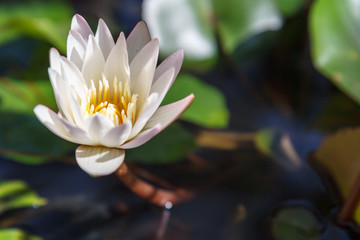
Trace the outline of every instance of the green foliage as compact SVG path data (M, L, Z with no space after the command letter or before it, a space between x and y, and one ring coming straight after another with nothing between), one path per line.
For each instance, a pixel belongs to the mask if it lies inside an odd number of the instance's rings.
M303 7L304 3L308 1L309 0L275 0L276 3L281 12L286 16L291 16L298 12L301 7Z
M264 129L257 132L257 133L255 137L255 144L258 150L259 150L266 155L271 156L273 155L272 146L272 145L274 141L275 134L275 130L269 129Z
M23 163L32 164L37 164L42 163L52 158L58 157L66 154L75 148L75 145L64 140L63 140L52 133L37 120L35 116L31 116L7 112L0 112L0 149L2 154L12 159Z
M42 238L36 236L30 235L27 234L27 233L20 229L16 228L3 228L5 229L0 229L0 239L9 240L41 240Z
M282 25L282 18L281 14L272 0L244 0L240 1L226 0L213 0L213 7L218 29L225 52L232 53L238 45L252 36L265 31L274 30L278 30Z
M33 115L33 109L38 103L43 103L53 109L56 109L56 105L52 88L51 84L49 80L39 80L35 81L31 80L19 80L7 78L0 78L0 111L10 111L16 113L24 113Z
M72 13L71 8L63 1L51 1L44 3L33 1L22 3L23 4L11 4L9 3L0 5L0 45L10 41L21 36L28 36L44 40L53 45L61 51L64 52L66 48L66 38L69 29Z
M185 157L187 153L188 153L196 148L193 136L179 125L175 123L173 123L161 133L153 139L147 143L135 149L130 149L126 151L126 158L130 160L135 162L150 163L169 163L178 161Z
M2 213L9 210L28 207L38 207L46 204L46 199L39 197L34 191L29 188L25 182L16 180L11 181L0 181L0 213Z
M272 220L272 233L275 240L301 240L305 239L310 240L318 240L322 233L322 225L314 214L309 210L305 208L299 207L289 207L280 210L276 217Z
M336 0L318 0L313 3L310 15L310 28L312 48L312 55L314 63L318 70L328 77L341 89L360 104L360 60L359 56L360 50L360 38L358 32L360 25L360 14L357 1L347 0L340 1Z
M265 31L277 30L282 26L283 20L283 15L290 16L294 14L302 7L306 0L243 0L239 1L229 0L207 0L203 1L191 0L184 0L175 2L169 1L162 1L146 0L143 4L143 17L148 22L150 29L161 41L161 50L166 56L180 48L184 48L185 52L185 66L194 69L198 69L201 61L200 67L211 66L212 62L208 59L213 59L217 57L218 48L216 38L219 37L221 46L227 54L232 54L235 49L242 43L251 37ZM197 61L198 64L188 64L189 60L191 62ZM178 22L181 18L181 24Z
M195 99L191 106L180 116L180 118L206 127L215 128L222 128L228 126L229 117L229 113L226 104L224 95L217 89L203 82L197 78L193 76L185 74L180 74L177 78L164 100L164 104L166 104L179 100L193 92L195 96Z

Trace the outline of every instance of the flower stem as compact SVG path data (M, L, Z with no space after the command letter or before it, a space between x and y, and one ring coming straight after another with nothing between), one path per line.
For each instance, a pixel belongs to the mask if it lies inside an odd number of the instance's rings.
M132 191L141 197L148 200L153 203L161 207L170 208L174 205L185 201L191 198L192 194L184 190L179 188L175 188L171 190L163 189L155 186L143 180L134 174L127 166L124 161L119 168L115 172L118 178Z
M349 221L353 220L355 210L358 205L360 198L360 175L359 175L356 180L347 199L345 201L342 207L338 216L338 221L341 225Z

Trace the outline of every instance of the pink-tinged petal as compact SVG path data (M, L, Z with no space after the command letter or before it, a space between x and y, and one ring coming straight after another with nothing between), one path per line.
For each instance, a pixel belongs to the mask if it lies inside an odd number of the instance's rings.
M76 66L80 69L82 68L83 60L85 53L87 43L86 42L78 31L70 30L67 40L67 57L70 61L74 62Z
M183 60L184 56L184 53L182 49L180 49L168 57L157 67L155 71L153 85L157 82L158 78L166 71L171 68L174 68L175 70L174 76L172 80L172 82L174 81L179 72L182 65Z
M116 171L120 166L124 160L125 156L125 151L120 149L109 148L103 147L95 147L91 146L81 145L76 150L76 160L81 169L90 175L97 177L98 176L102 176L109 175Z
M149 140L155 136L161 131L161 127L160 124L159 124L150 129L148 129L140 133L134 138L131 140L120 146L120 148L124 149L128 149L135 148L144 144L149 141Z
M105 60L108 58L109 54L114 46L115 45L114 40L112 36L110 31L105 23L102 19L99 19L97 30L95 35L95 39L99 46L103 54Z
M157 82L152 88L152 92L146 101L143 107L143 109L139 115L136 121L132 131L130 137L131 138L138 134L143 128L147 122L154 113L157 110L165 96L172 83L172 81L174 73L174 68L172 68L162 74Z
M150 129L156 126L160 125L162 130L165 128L179 117L190 105L193 101L194 100L194 96L195 95L191 94L190 95L181 100L161 107L157 109L157 110L148 121L144 128L145 129Z
M73 17L71 24L71 30L74 30L80 33L82 37L86 42L89 36L89 35L93 35L93 33L87 22L81 15L77 14Z
M71 122L61 118L60 119L66 131L70 136L73 140L74 143L81 144L90 145L94 145L96 144L90 137L88 133Z
M104 69L105 63L104 57L101 51L99 46L92 35L91 37L90 35L86 51L82 69L82 74L88 87L91 86L91 80L93 80L96 88L98 87L98 83L101 78L102 80L102 76L101 73L102 73Z
M156 38L147 44L135 57L130 64L131 80L130 84L131 92L138 94L138 103L141 107L149 94L153 79L158 57L159 49L159 42Z
M159 97L157 93L152 93L146 100L144 105L143 105L141 110L137 113L138 115L135 123L131 131L129 138L133 138L134 137L140 132L154 112L155 112L156 108L154 110L154 106L158 101L158 97Z
M108 131L101 139L101 144L107 147L118 147L126 141L129 137L129 135L131 131L132 125L131 120L127 120L124 124L121 124L116 126Z
M107 117L103 114L101 113L97 113L88 118L86 122L87 130L89 133L91 137L97 144L101 144L101 140L104 135L111 129L114 128L114 123Z
M41 123L47 127L48 129L56 135L68 141L73 142L73 140L66 131L58 115L50 109L45 106L41 105L38 105L34 107L34 112L37 117Z
M129 79L130 75L130 70L128 60L128 56L126 42L125 38L123 33L120 33L120 35L117 41L115 46L111 51L105 64L105 68L104 70L106 77L107 78L109 82L109 86L113 86L113 81L115 77L120 81L124 83Z
M61 57L59 53L55 48L51 48L50 53L50 65L51 69L52 69L60 74L61 72Z
M166 94L170 88L173 82L174 78L175 70L174 68L171 68L166 71L157 79L156 83L152 85L151 90L151 94L154 93L158 93L159 96L157 102L153 104L153 110L152 115L155 111L160 105L164 98Z
M127 44L129 55L129 62L131 62L134 58L147 43L151 41L151 39L150 34L145 22L141 21L136 24L136 25L132 31L129 35L127 39Z

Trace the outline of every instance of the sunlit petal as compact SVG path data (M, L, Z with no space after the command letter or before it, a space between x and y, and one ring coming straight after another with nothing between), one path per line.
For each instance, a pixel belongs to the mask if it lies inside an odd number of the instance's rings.
M95 176L103 176L111 174L118 169L124 160L125 156L125 150L103 147L95 147L91 146L81 145L76 150L76 160L80 167L81 168L90 175Z

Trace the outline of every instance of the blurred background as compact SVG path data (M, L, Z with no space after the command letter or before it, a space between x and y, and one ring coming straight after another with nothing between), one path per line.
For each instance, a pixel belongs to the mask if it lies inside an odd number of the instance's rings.
M360 0L106 0L102 1L90 0L49 1L1 0L0 13L0 240L64 240L154 239L279 239L355 239L359 232L360 212L356 207L345 225L339 225L337 219L340 210L354 188L360 168L360 131L357 127L360 122L360 39L358 31L360 27ZM56 137L37 120L32 109L37 104L44 104L56 111L56 105L47 72L49 65L49 48L54 47L66 55L66 39L74 13L82 14L95 32L99 18L104 19L116 40L121 31L127 36L139 20L145 20L153 38L160 38L160 60L183 47L185 56L182 70L162 104L169 103L194 93L196 97L192 106L174 123L158 136L143 146L126 152L126 161L135 173L157 184L165 181L193 192L194 198L167 211L155 206L131 192L114 176L91 178L76 165L74 157L75 145Z

